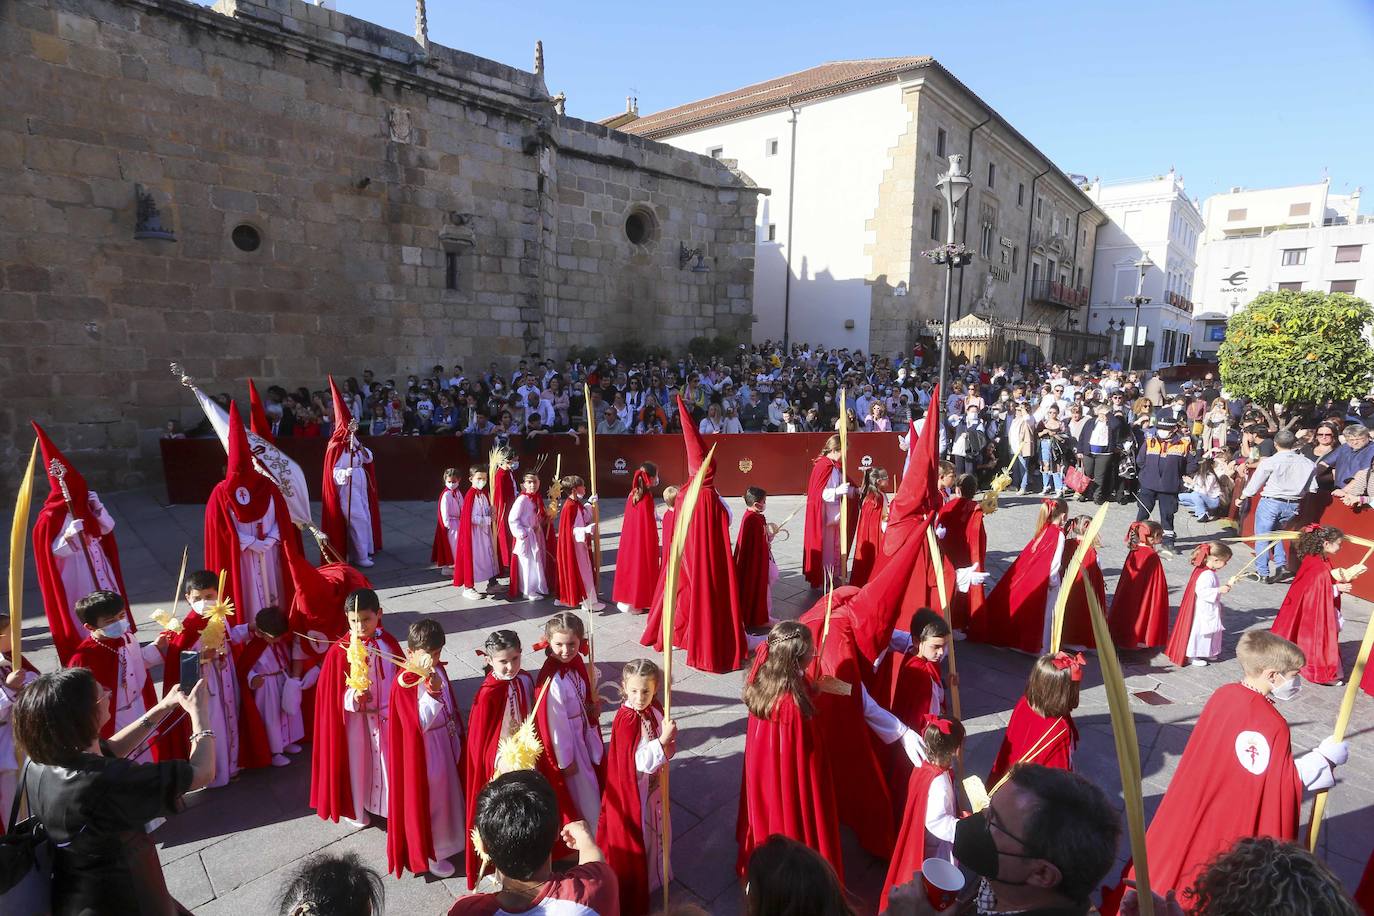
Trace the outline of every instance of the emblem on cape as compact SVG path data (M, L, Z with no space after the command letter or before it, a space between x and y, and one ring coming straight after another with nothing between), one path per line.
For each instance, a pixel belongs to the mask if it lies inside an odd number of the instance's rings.
M754 466L752 459L746 458L738 461L738 467L741 472L747 474L751 472Z
M1244 769L1255 775L1260 775L1267 769L1271 754L1269 744L1263 735L1254 731L1242 731L1237 735L1235 743L1235 752L1238 760Z
M251 496L246 487L241 486L235 489L235 498L238 503L243 506L247 506L251 500Z

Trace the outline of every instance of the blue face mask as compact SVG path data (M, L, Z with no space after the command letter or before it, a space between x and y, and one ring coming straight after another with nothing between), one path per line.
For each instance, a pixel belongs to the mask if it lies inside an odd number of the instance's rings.
M120 619L104 627L100 628L98 632L103 636L113 639L121 638L129 629L129 623L126 617Z

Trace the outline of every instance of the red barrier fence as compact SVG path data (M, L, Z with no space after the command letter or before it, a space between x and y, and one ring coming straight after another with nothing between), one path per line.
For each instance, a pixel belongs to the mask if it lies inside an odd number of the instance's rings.
M1298 516L1290 526L1296 529L1313 522L1336 527L1343 532L1374 541L1374 508L1362 507L1358 510L1350 508L1329 493L1315 493L1307 496L1302 502ZM1336 567L1347 567L1360 563L1368 549L1346 540L1331 562ZM1374 572L1354 579L1352 594L1365 600L1374 602ZM1242 521L1242 533L1248 536L1254 534L1254 514L1260 500L1256 497L1252 500L1251 511ZM1295 542L1290 540L1284 543L1288 568L1295 571L1297 567ZM1233 562L1242 565L1249 560L1249 556L1241 552ZM1282 600L1282 596L1276 594L1274 605L1276 610Z
M829 436L825 433L744 433L704 437L708 447L715 445L715 486L723 496L741 496L747 486L760 486L771 494L804 494L812 462ZM373 451L381 500L433 500L442 487L442 471L451 466L465 470L471 463L486 466L490 440L485 440L477 456L469 455L462 436L419 436L415 437L362 437L361 441ZM627 496L635 467L646 460L655 463L664 484L684 484L687 476L685 453L681 435L602 435L597 437L598 487L603 496ZM160 440L168 499L171 503L204 504L215 484L222 480L227 456L217 439ZM557 457L562 456L562 473L588 476L587 439L552 433L532 440L514 436L509 443L524 470L532 469L543 458L541 474L546 484L552 480ZM849 438L849 469L855 479L869 464L884 467L897 479L905 459L896 433L853 433ZM326 441L322 438L283 438L277 446L302 466L313 499L318 499Z

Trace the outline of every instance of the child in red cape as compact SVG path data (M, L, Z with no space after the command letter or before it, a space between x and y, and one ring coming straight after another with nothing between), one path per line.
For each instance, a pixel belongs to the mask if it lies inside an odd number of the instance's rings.
M1128 529L1125 541L1128 553L1115 589L1108 617L1108 622L1115 644L1125 650L1162 647L1167 642L1170 606L1167 579L1156 549L1164 540L1163 527L1157 522L1136 521Z
M493 518L493 533L495 540L499 573L508 573L512 566L513 534L508 524L510 515L518 490L517 486L519 463L508 449L501 449L497 457L497 464L494 475L489 483Z
M803 575L813 588L825 588L827 572L833 581L842 581L843 559L840 553L839 529L842 507L847 504L849 529L853 533L856 519L858 489L850 483L840 465L841 452L839 435L833 435L828 438L819 456L814 460L807 487L803 550Z
M911 773L900 830L882 891L879 912L887 912L889 896L893 888L919 878L923 862L929 858L939 858L954 863L953 848L955 827L959 819L956 793L950 771L958 758L965 735L965 729L959 720L934 717L924 727L922 736L927 760Z
M886 525L888 473L881 467L870 467L863 471L858 517L853 537L853 553L848 584L861 587L866 583L872 574L881 545L883 532Z
M655 908L649 903L653 894L671 880L671 868L665 875L662 851L663 838L670 828L663 818L662 771L676 750L676 721L666 720L656 694L662 678L659 667L647 659L633 659L622 668L621 684L624 701L614 719L607 757L605 790L596 841L619 878L621 916L646 916Z
M1196 547L1190 559L1194 569L1180 602L1179 609L1166 649L1166 656L1177 666L1205 666L1210 661L1216 661L1221 650L1224 633L1221 596L1231 591L1229 584L1222 585L1217 574L1232 557L1231 548L1222 542L1215 541Z
M561 482L564 501L559 513L557 542L555 547L557 572L556 596L560 605L568 607L581 607L589 612L603 609L605 605L597 599L598 570L594 570L591 541L596 535L597 527L591 512L587 507L596 497L588 497L585 480L578 475L567 475Z
M388 872L399 876L404 868L418 874L427 871L439 879L454 876L455 868L449 859L466 849L464 792L460 777L463 757L463 729L457 699L441 658L446 639L441 624L426 617L409 625L407 644L411 661L428 666L431 672L427 679L402 668L392 684L388 736L388 804L387 847Z
M744 495L746 510L742 519L734 550L734 563L739 594L739 604L744 626L748 628L765 628L772 622L772 606L771 587L779 576L779 570L771 551L773 536L765 517L767 495L763 487L749 486Z
M402 656L399 642L381 628L383 610L376 592L367 587L351 593L344 603L349 635L333 643L327 651L319 679L316 704L310 804L321 818L360 828L370 823L369 813L384 817L389 813L387 720L396 665L391 659ZM366 654L367 688L351 686L352 673L347 651L355 633Z
M1339 634L1343 624L1340 595L1350 592L1352 580L1366 570L1359 565L1343 569L1332 567L1330 558L1340 549L1344 536L1340 530L1330 526L1307 525L1298 538L1296 550L1301 562L1272 626L1274 633L1296 644L1306 657L1300 676L1313 683L1326 685L1343 683L1339 646Z
M941 664L947 654L952 631L945 619L932 609L922 608L916 614L910 632L894 631L891 646L882 656L867 682L869 691L875 701L909 728L922 731L927 720L943 715L945 694ZM895 747L885 755L885 769L893 800L899 808L904 804L913 764L907 753Z
M754 848L776 833L804 844L820 853L844 880L830 754L843 751L829 747L822 739L815 713L816 692L806 672L811 669L815 649L809 628L795 621L782 621L772 627L765 642L759 646L743 695L748 714L742 784L737 830L737 873L743 876Z
M967 635L971 641L1007 647L1038 654L1048 648L1053 605L1057 597L1063 563L1065 536L1063 526L1067 516L1067 502L1056 497L1042 500L1035 534L992 590L982 608L971 613Z
M663 559L655 585L654 597L640 642L642 646L652 647L659 651L663 649L661 612L663 607L662 598L665 586L667 569L667 556L670 549L676 522L675 505L679 490L675 485L664 488L663 497L665 509L661 522L663 545ZM683 618L679 613L675 620L675 628L679 626ZM676 635L673 641L677 645Z
M534 701L534 679L529 673L521 670L522 644L514 630L497 630L488 635L479 654L486 658L486 677L479 686L470 711L464 761L463 782L466 795L466 837L475 828L478 794L494 778L499 744L519 729L528 716ZM466 848L466 879L469 892L475 888L480 864L475 848L469 843Z
M621 613L644 612L652 606L654 589L660 570L660 540L652 489L659 483L656 465L648 461L637 468L632 479L631 491L626 501L617 555L612 597Z
M1085 553L1078 574L1069 586L1070 592L1065 605L1061 645L1075 650L1096 648L1096 644L1086 589L1090 587L1095 592L1099 607L1105 614L1108 607L1103 574L1097 556L1098 539ZM1066 571L1092 521L1091 516L1077 516L1067 524L1065 545L1062 560L1062 573Z
M1297 840L1302 789L1316 790L1333 786L1332 768L1348 760L1348 745L1329 737L1317 749L1296 760L1292 756L1289 724L1273 704L1296 696L1300 686L1298 670L1306 663L1300 648L1268 631L1248 630L1241 638L1236 652L1245 676L1241 682L1221 686L1206 703L1146 835L1151 890L1162 895L1171 889L1179 894L1192 885L1207 864L1243 837L1269 836L1289 842ZM1103 913L1116 912L1104 899ZM1125 878L1133 873L1128 864Z
M1071 714L1078 705L1084 660L1081 654L1073 656L1060 652L1054 655L1042 655L1032 668L1025 693L1015 706L987 782L990 792L1016 764L1026 762L1059 769L1073 770L1072 759L1079 735Z
M431 551L431 564L441 569L453 567L462 508L462 496L460 492L460 473L456 467L446 468L443 476L444 488L439 495L437 521Z
M511 507L507 526L513 535L508 596L513 600L518 596L530 600L539 600L549 595L551 573L555 562L550 553L548 538L548 518L540 496L540 481L538 475L532 472L524 474L521 480L521 491Z
M470 600L483 598L494 592L494 583L500 571L493 528L494 518L492 503L486 491L488 484L488 468L483 465L472 465L469 470L470 487L464 494L455 544L453 585L463 588L462 596Z
M251 629L245 624L235 627L233 634L236 672L240 702L240 741L239 764L243 769L290 765L288 755L300 752L305 729L300 714L300 681L292 678L289 623L286 614L275 606L260 608Z
M599 728L598 707L589 671L582 657L585 647L585 630L581 618L573 612L561 612L550 618L544 626L545 643L534 648L546 648L547 656L536 682L537 692L547 682L551 686L536 712L536 729L545 752L540 761L540 768L556 792L563 824L583 819L594 834L600 809L603 770L604 746Z
M101 737L107 739L157 706L157 698L147 669L162 662L164 648L168 640L167 634L161 635L155 643L142 646L130 631L127 616L127 604L120 593L100 589L80 599L76 605L76 612L87 634L86 638L77 645L67 666L88 668L107 694L111 713L101 730ZM146 748L134 759L139 762L168 759L162 756L160 742L155 741L151 749Z
M300 680L300 712L304 727L306 740L313 740L314 731L316 687L325 656L333 642L345 634L348 628L345 612L346 598L356 590L371 587L371 583L362 573L346 563L327 563L317 568L309 563L300 552L290 551L287 555L296 589L288 616L292 633L292 677Z

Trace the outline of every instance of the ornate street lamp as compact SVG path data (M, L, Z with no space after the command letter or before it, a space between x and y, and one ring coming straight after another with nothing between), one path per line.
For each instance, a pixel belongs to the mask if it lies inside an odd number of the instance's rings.
M1133 370L1134 352L1139 335L1139 327L1141 307L1152 301L1151 297L1142 295L1144 279L1147 273L1154 265L1147 253L1142 252L1142 256L1134 265L1138 270L1137 295L1125 297L1127 303L1135 306L1135 324L1131 329L1128 358L1126 369L1128 374Z
M946 245L924 253L934 264L944 264L946 268L946 283L943 313L938 382L941 396L947 398L947 388L953 269L957 267L961 268L972 261L972 254L963 244L955 242L955 229L959 207L971 185L971 180L963 170L963 155L955 154L948 157L949 165L948 171L940 176L936 184L944 199L948 216Z

